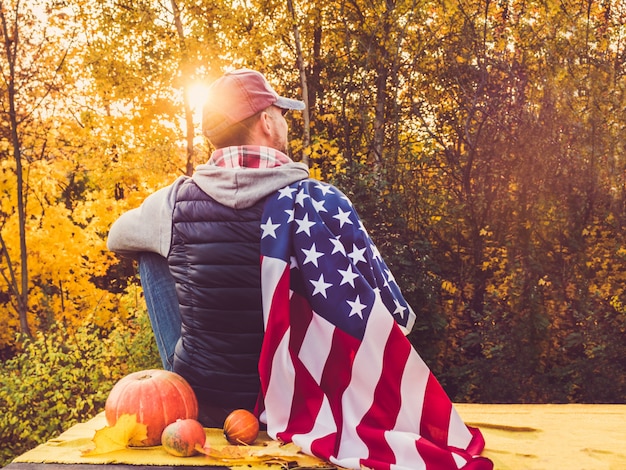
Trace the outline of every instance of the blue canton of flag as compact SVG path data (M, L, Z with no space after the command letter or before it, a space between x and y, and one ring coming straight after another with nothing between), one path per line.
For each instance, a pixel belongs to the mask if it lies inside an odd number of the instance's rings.
M366 231L349 199L335 187L318 181L305 180L284 188L268 201L261 226L262 255L291 261L292 290L305 289L299 294L308 296L315 312L346 332L357 338L362 338L377 291L386 307L406 333L410 330L415 318L413 311L404 299L392 275ZM336 306L338 312L328 310L328 305ZM292 253L291 245L301 247Z

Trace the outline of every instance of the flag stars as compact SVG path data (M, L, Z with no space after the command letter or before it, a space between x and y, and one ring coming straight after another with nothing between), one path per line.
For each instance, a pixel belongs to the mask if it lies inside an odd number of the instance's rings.
M297 219L294 221L297 223L298 227L296 233L305 232L309 236L311 236L310 229L311 226L315 225L315 221L309 221L308 216L308 214L305 214L303 218L299 220Z
M295 256L291 256L289 262L290 260L290 270L293 269L299 269L299 265L296 257Z
M316 186L316 188L320 190L323 194L325 196L330 192L332 192L332 188L330 185L321 183L317 183Z
M280 195L279 195L278 199L283 199L281 198L286 197L290 199L293 199L293 193L298 189L288 186L278 190Z
M352 260L355 265L359 262L366 262L364 255L366 248L362 248L362 249L357 248L356 244L353 244L353 251L347 255L352 259Z
M342 207L338 207L338 213L332 217L338 219L340 224L340 228L342 228L345 223L347 223L352 224L353 222L349 219L351 212L349 211L344 212L341 208Z
M327 298L326 291L328 288L332 287L332 283L327 283L325 282L323 273L322 273L317 281L313 280L309 281L313 284L314 288L312 295L313 296L317 294L322 294L323 298Z
M355 287L354 280L355 278L359 277L359 274L354 272L352 269L352 265L348 265L348 269L344 270L339 269L338 271L342 276L342 280L340 284L341 285L348 283L353 287Z
M355 300L353 301L347 300L347 303L351 306L351 310L349 314L350 317L357 315L362 319L363 319L363 313L362 313L366 306L366 305L361 303L360 301L360 297L361 296L357 295Z
M344 247L342 243L339 238L341 237L339 236L335 238L331 238L330 241L333 245L333 250L331 254L331 255L336 253L338 252L346 256L346 252Z
M401 319L404 319L404 311L408 309L407 308L400 304L399 300L398 299L394 299L394 302L396 307L394 312L392 313L395 315L399 315Z
M310 196L303 191L302 190L297 193L295 202L301 206L304 207L304 201L308 198L310 198Z
M388 285L388 283L396 282L395 281L395 279L393 275L389 269L385 269L384 272L386 276L387 280L386 278L387 283L384 285Z
M371 242L370 247L371 249L373 254L373 258L377 260L382 261L382 257L377 247L372 243Z
M279 224L273 224L271 218L272 217L268 217L267 222L263 224L261 224L262 233L261 237L262 239L266 237L266 236L270 236L276 239L276 229L281 225Z
M313 199L311 199L313 206L317 212L328 212L326 208L324 206L325 200L320 200L320 201Z
M367 231L364 225L360 219L358 222L359 230L363 232L365 234L367 234Z
M313 263L317 268L318 266L318 258L322 257L324 253L316 251L316 247L315 243L313 243L310 249L302 249L302 251L306 256L304 262L303 260L303 265L307 264L308 262Z
M283 211L288 215L287 223L289 223L293 221L294 219L294 210L292 209L287 209Z

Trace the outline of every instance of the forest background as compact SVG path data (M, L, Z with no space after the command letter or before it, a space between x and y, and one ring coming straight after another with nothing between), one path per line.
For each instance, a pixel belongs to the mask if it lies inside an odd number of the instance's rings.
M309 163L313 177L334 183L350 197L418 317L410 339L454 401L493 403L623 403L626 396L626 185L626 3L621 0L326 0L313 2L298 0L0 0L0 313L0 420L0 465L21 451L100 411L112 383L131 370L159 366L133 261L108 253L105 244L109 225L124 211L138 205L145 196L207 159L210 151L198 130L202 87L232 67L249 67L262 71L282 94L307 101L308 111L289 116L292 157Z

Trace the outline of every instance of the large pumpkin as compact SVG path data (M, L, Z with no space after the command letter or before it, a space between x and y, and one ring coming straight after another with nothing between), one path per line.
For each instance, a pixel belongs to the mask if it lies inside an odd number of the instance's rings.
M147 428L147 439L140 441L130 441L131 446L152 446L161 444L161 435L165 427L179 419L198 419L198 403L193 390L186 380L176 373L164 370L152 369L132 373L124 377L115 384L109 395L105 404L105 413L107 424L112 427L123 414L136 415L137 422L145 424Z

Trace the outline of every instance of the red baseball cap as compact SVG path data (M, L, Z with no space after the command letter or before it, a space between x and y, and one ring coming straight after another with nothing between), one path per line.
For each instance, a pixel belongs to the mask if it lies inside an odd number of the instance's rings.
M302 110L306 107L304 102L280 96L271 86L262 74L256 71L248 69L240 69L227 73L213 83L209 89L209 95L203 109L202 129L205 136L209 138L223 131L230 126L247 118L273 105L286 110Z

